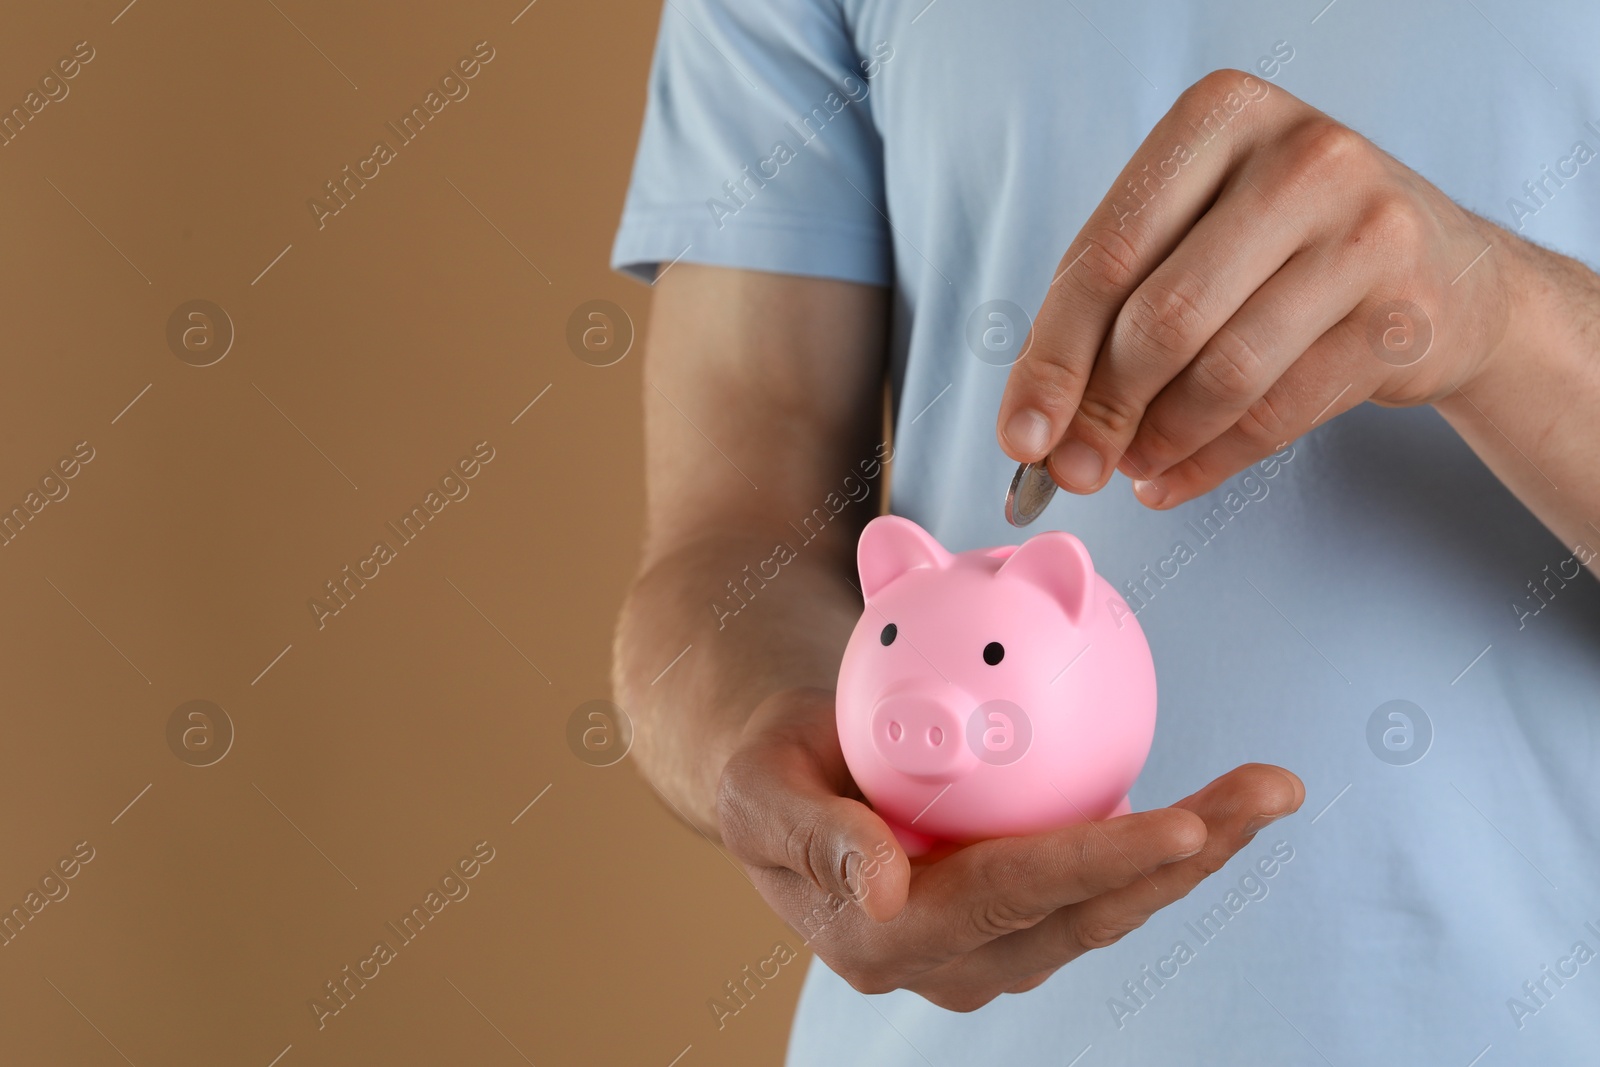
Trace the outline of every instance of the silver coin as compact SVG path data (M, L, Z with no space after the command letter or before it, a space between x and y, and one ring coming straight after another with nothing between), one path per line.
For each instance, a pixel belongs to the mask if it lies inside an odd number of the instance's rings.
M1021 464L1013 478L1005 498L1005 518L1014 526L1021 527L1030 524L1044 511L1056 492L1057 486L1047 469L1045 461Z

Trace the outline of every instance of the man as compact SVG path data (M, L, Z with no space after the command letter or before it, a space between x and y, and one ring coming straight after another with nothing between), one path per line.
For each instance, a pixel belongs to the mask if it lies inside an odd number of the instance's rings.
M1600 545L1600 279L1573 258L1600 257L1599 8L1563 0L1530 17L1508 4L1095 3L673 0L664 11L649 110L613 262L655 283L646 380L648 527L643 569L619 623L618 699L636 717L638 763L662 795L740 860L767 901L816 951L791 1039L791 1063L1582 1063L1600 1043L1600 854L1596 847L1600 602L1586 567ZM954 551L1021 540L1002 519L1001 496L1018 462L1045 459L1061 492L1035 527L1072 530L1136 613L1154 653L1161 703L1154 746L1126 817L909 863L851 784L834 735L831 684L860 606L851 556L873 500L836 508L847 483L893 450L891 505ZM891 446L880 428L884 384L893 398Z

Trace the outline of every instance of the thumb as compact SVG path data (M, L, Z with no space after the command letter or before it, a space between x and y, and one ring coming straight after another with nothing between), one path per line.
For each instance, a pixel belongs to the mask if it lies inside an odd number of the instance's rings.
M757 732L726 764L718 787L717 813L725 845L747 865L791 870L824 894L860 905L874 921L887 921L900 913L906 902L910 879L910 862L885 822L863 803L843 794L854 790L838 744L829 693L826 716L814 714L773 723Z

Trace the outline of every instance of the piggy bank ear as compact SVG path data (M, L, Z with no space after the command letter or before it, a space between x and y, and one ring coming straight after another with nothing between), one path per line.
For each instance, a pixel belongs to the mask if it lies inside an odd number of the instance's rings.
M1095 579L1095 573L1087 550L1080 540L1069 533L1054 531L1040 534L1028 540L1004 561L998 571L999 575L1019 578L1047 592L1061 605L1067 616L1075 624L1081 624L1087 617L1090 609Z
M858 567L864 596L870 600L891 582L908 571L919 568L941 569L948 565L952 557L934 538L914 522L898 516L880 516L870 521L863 530L858 545Z

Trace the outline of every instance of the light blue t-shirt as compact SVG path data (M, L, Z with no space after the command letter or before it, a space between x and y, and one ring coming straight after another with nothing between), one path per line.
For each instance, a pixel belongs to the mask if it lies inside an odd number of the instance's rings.
M1220 872L1116 945L1072 962L1041 987L968 1014L947 1013L908 991L864 998L819 962L810 968L790 1043L791 1064L1142 1064L1600 1064L1600 595L1573 555L1600 545L1561 545L1431 409L1392 411L1366 405L1321 426L1278 457L1203 498L1162 514L1139 507L1121 476L1092 498L1060 493L1036 527L1072 530L1136 610L1154 653L1161 700L1154 749L1131 798L1138 809L1168 804L1243 761L1277 762L1307 782L1305 808L1261 834ZM1009 303L1035 313L1063 251L1147 132L1184 88L1217 67L1244 68L1354 127L1470 209L1590 264L1600 260L1600 4L1555 0L1530 10L1510 0L1193 0L1032 0L669 0L663 18L645 126L613 263L642 277L673 260L847 279L892 286L896 456L891 505L955 550L1020 541L1000 507L1013 468L993 433L1009 356L969 345L969 322Z

